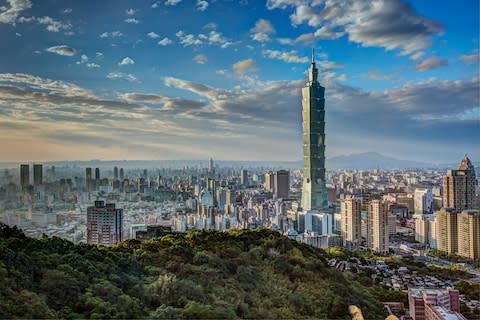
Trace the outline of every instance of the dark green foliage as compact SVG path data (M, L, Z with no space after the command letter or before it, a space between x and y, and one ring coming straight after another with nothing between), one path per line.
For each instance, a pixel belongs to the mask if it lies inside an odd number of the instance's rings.
M262 229L248 230L234 230L223 233L212 231L196 231L180 235L170 235L141 243L131 239L111 248L101 246L75 245L62 239L44 237L39 240L27 238L19 229L0 225L0 318L62 318L66 319L89 318L101 319L108 318L193 319L228 319L251 318L274 319L349 319L348 304L355 304L361 307L366 318L378 319L386 317L380 301L399 298L374 285L362 275L343 274L326 266L325 252L296 242L269 230ZM330 252L329 254L345 254L342 252Z

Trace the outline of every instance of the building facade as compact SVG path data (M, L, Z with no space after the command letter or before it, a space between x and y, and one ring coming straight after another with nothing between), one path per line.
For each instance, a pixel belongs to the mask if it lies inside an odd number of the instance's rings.
M452 208L458 210L475 209L476 199L476 189L477 183L474 166L466 154L459 165L458 170L448 170L446 175L443 179L443 207L448 208Z
M342 201L340 205L341 219L341 234L343 239L343 243L345 247L349 249L354 248L360 245L361 239L361 208L362 206L361 199L349 198Z
M306 85L302 90L302 116L303 138L303 160L304 164L303 173L303 182L301 202L301 207L305 210L321 210L328 207L327 192L325 181L325 97L324 99L325 88L320 85L318 81L318 70L315 63L314 54L312 50L312 61L308 73L308 81Z
M458 255L474 260L480 259L480 210L465 210L458 214L457 218L458 234Z
M33 167L33 176L34 184L35 186L42 185L43 183L43 165L41 164L34 164Z
M288 198L290 185L289 175L290 175L288 170L280 170L275 172L274 179L274 192L276 196L276 198Z
M22 188L23 188L27 187L30 183L30 176L29 165L27 164L24 164L20 165L20 184Z
M368 206L367 217L369 228L369 234L367 240L367 247L372 250L381 253L388 253L389 249L389 241L388 218L388 209L386 204L379 200L371 200Z
M115 208L115 203L109 203L105 204L104 201L95 201L94 206L88 207L87 210L87 243L96 245L100 244L107 245L115 245L123 240L123 209Z

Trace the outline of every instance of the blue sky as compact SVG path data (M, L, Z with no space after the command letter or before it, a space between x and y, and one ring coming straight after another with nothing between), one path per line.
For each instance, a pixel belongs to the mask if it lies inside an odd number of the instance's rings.
M372 1L294 0L240 1L226 0L96 1L0 0L0 120L1 148L0 161L33 161L87 159L199 159L212 157L227 160L300 160L302 150L300 89L304 84L312 47L315 47L321 82L326 88L327 157L360 152L374 151L399 158L433 162L457 161L467 152L472 160L480 159L479 45L478 1L427 1L376 0Z

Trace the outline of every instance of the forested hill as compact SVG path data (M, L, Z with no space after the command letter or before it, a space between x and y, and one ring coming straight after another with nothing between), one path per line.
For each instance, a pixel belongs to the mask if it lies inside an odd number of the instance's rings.
M361 307L365 318L383 319L386 315L380 302L385 291L379 287L369 287L370 280L354 274L343 274L326 265L323 251L296 242L269 230L236 230L223 233L211 231L197 231L177 236L168 236L143 243L133 240L126 241L113 248L77 245L59 238L44 238L39 240L26 237L20 230L0 224L0 318L140 318L169 319L186 318L235 319L240 318L285 319L349 319L348 305L355 304Z

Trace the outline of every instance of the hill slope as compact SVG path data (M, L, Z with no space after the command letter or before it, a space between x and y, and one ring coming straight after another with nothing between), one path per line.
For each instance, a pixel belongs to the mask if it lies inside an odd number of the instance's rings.
M348 304L355 304L361 307L365 318L383 319L385 314L380 301L387 292L379 287L362 286L358 280L369 286L370 280L356 275L346 275L326 266L323 251L298 243L269 230L238 230L222 233L211 231L196 231L175 237L168 236L143 243L130 240L112 248L79 245L57 238L44 238L39 240L28 238L19 230L0 224L0 318L154 318L159 319L200 318L234 319L238 318L339 319L349 319Z

